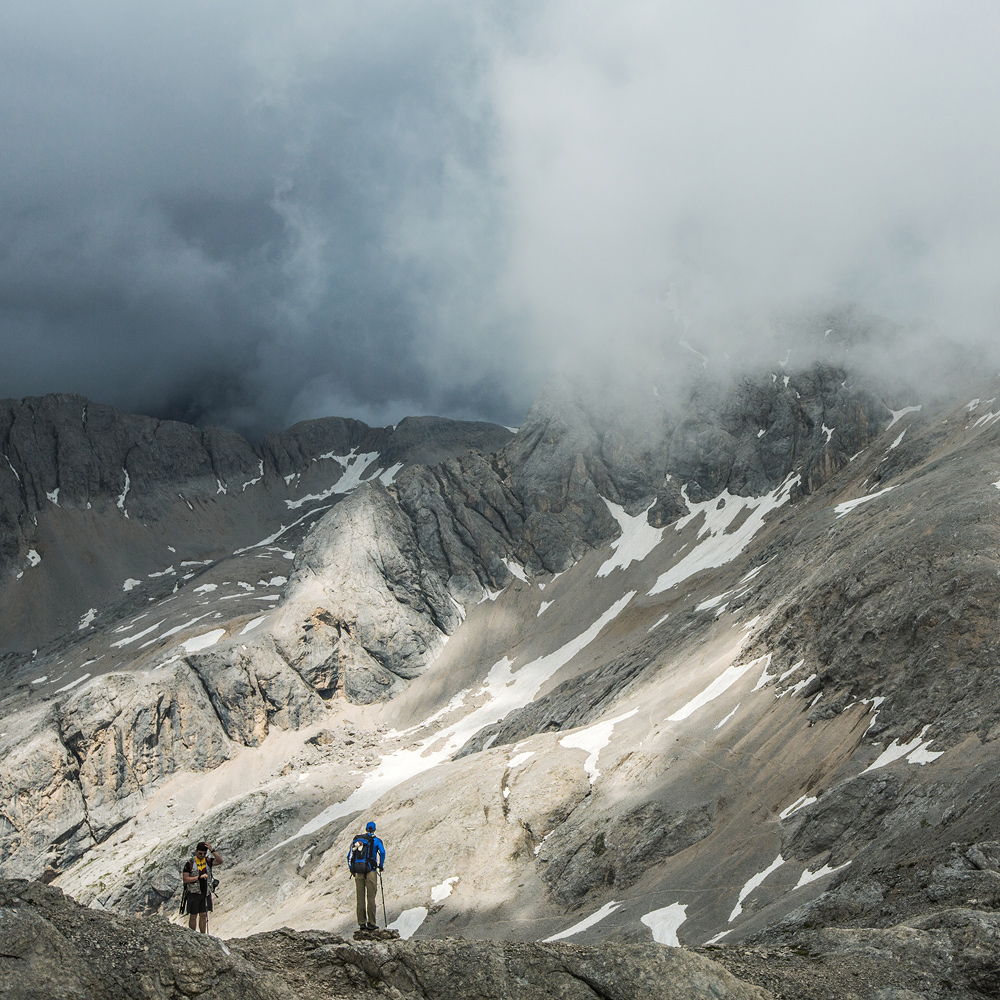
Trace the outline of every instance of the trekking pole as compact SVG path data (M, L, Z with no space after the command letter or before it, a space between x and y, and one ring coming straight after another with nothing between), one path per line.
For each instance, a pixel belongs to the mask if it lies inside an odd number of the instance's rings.
M387 930L387 917L385 905L384 894L384 885L382 879L382 873L380 868L379 870L379 882L381 890L383 910L383 918L384 924Z

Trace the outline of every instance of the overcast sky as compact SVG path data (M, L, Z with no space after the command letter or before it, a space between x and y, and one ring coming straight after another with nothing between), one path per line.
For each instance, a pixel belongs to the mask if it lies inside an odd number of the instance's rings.
M1000 303L1000 9L996 2L710 2L547 0L520 2L175 0L49 5L7 0L0 7L0 397L72 391L127 409L261 433L307 417L338 414L382 424L416 412L518 422L542 380L560 366L633 364L676 346L680 327L705 350L744 350L742 317L811 304L854 301L905 324L919 323L966 343L996 343Z

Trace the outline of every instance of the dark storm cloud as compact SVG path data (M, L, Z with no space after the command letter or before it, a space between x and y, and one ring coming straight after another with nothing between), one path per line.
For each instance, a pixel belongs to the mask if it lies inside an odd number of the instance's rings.
M671 3L550 0L535 4L373 2L362 4L167 1L154 7L103 0L49 17L39 4L7 3L0 12L0 280L1 396L73 390L130 409L259 431L334 412L383 423L414 411L516 421L551 368L637 369L693 357L682 341L709 355L768 358L789 324L766 319L852 301L906 324L910 357L926 356L947 337L978 346L995 342L1000 311L1000 136L994 124L1000 111L1000 15L986 3Z
M5 361L0 378L2 396L73 390L129 408L258 431L322 412L357 413L379 421L429 409L506 418L521 411L531 392L512 381L495 308L487 318L482 297L499 250L496 211L485 190L492 135L480 74L490 61L480 20L452 4L372 3L359 12L329 4L174 3L151 8L104 2L64 11L57 21L27 3L6 5L0 17L0 131L7 137L0 200L0 325ZM459 278L448 275L458 252L464 257ZM493 352L476 345L493 328ZM461 329L453 350L442 344Z

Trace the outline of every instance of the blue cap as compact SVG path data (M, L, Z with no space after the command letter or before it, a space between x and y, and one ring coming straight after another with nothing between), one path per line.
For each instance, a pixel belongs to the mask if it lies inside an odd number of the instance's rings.
M376 829L376 825L374 821L369 821L366 826L366 832L374 832Z

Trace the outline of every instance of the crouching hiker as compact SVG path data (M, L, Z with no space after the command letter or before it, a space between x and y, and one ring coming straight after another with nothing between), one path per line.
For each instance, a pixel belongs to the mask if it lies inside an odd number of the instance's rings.
M213 909L213 892L218 883L213 874L214 868L222 866L223 860L218 851L212 848L208 842L202 841L197 844L194 857L186 862L183 868L182 877L184 885L184 895L182 912L186 911L189 916L188 926L192 931L197 929L204 933L208 932L208 915Z
M376 824L368 821L365 833L357 836L353 839L347 857L349 869L354 878L356 886L357 918L360 930L373 930L377 927L376 918L376 893L378 882L378 873L384 869L385 853L383 842L375 836Z

